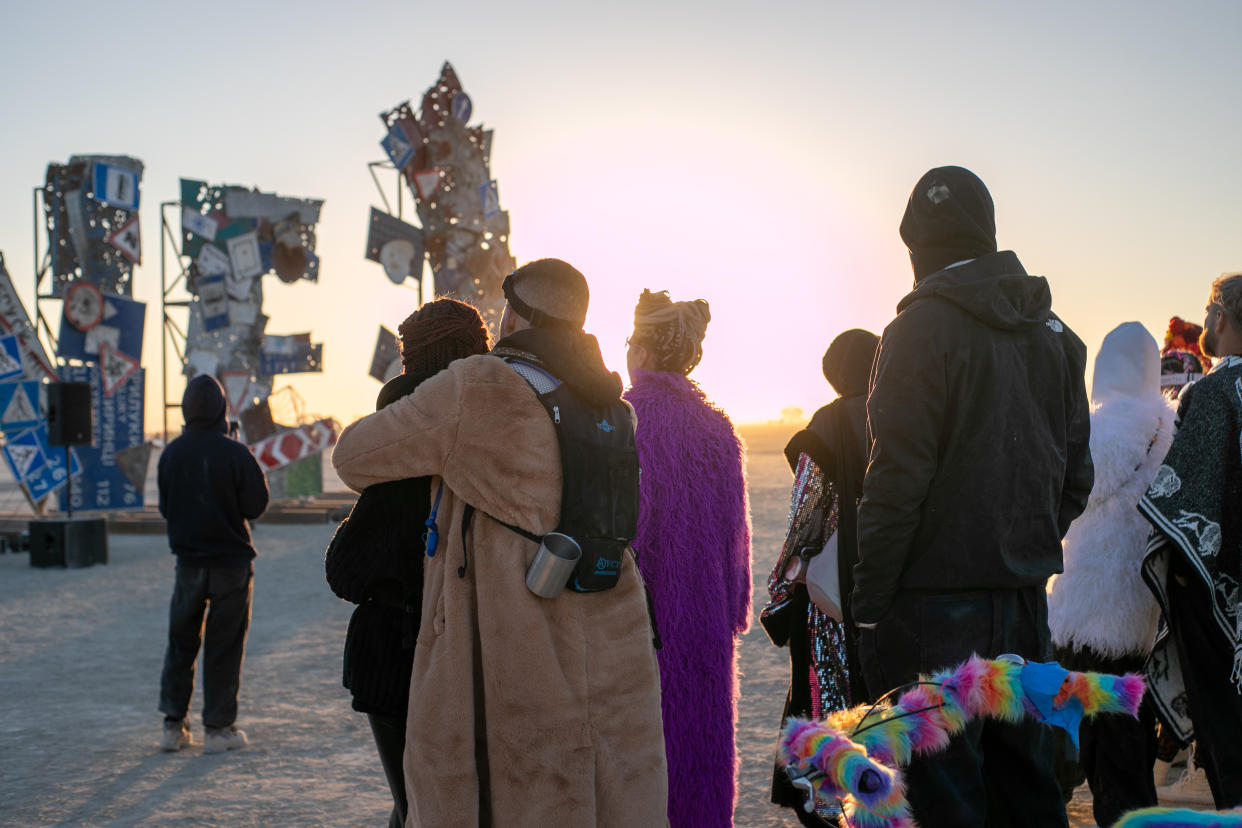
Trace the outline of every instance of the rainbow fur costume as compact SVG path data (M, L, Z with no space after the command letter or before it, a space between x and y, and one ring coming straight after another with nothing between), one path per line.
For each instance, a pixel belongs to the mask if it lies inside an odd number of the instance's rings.
M926 754L945 749L951 736L973 719L985 717L1015 722L1029 714L1044 722L1064 727L1077 744L1077 725L1083 716L1118 712L1135 716L1146 686L1142 678L1134 673L1121 676L1066 671L1055 663L1026 662L1013 655L989 661L975 656L958 667L921 678L891 706L861 706L830 714L820 723L791 717L781 737L779 751L794 784L825 799L840 799L848 828L914 828L899 767L908 764L913 753Z
M1114 828L1242 828L1242 810L1227 812L1200 812L1189 810L1157 807L1133 811L1125 815L1115 824Z

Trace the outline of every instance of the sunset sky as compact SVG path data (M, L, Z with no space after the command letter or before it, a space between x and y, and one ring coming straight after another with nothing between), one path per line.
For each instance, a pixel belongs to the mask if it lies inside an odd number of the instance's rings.
M266 284L269 333L310 332L326 345L323 375L285 375L313 412L349 421L372 409L380 384L366 375L379 324L393 328L418 304L415 290L391 285L380 266L363 258L369 206L382 205L365 165L382 157L380 111L422 94L449 59L474 103L473 120L495 130L491 169L512 222L511 250L520 262L545 256L563 257L588 275L593 293L587 328L599 336L608 364L624 373L624 342L641 289L668 289L676 299L705 298L713 310L702 363L693 376L739 422L773 419L791 405L810 411L833 396L819 369L822 352L835 334L854 326L880 331L913 281L897 229L911 186L930 166L961 164L980 174L997 204L998 243L1051 282L1055 309L1095 351L1105 332L1124 320L1140 320L1159 340L1172 313L1200 321L1211 278L1242 267L1242 48L1242 4L1117 2L974 3L698 2L254 3L50 2L8 5L0 54L0 249L28 307L33 293L31 190L42 182L47 163L83 153L129 154L144 161L142 220L145 264L136 271L136 298L146 301L147 430L160 422L159 202L175 200L180 176L325 199L319 233L320 283ZM169 395L178 400L183 383L173 366Z

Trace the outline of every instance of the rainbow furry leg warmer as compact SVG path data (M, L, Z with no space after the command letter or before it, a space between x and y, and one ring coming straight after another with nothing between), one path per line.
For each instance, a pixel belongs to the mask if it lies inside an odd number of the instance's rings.
M794 784L824 799L839 799L848 828L914 828L899 767L906 765L913 754L931 754L946 748L950 738L973 719L989 718L1015 722L1027 716L1065 728L1076 742L1080 718L1105 713L1125 713L1134 717L1146 687L1141 677L1131 674L1120 676L1066 671L1058 665L1028 662L1013 656L988 661L975 656L957 667L922 678L890 706L862 706L832 714L820 723L791 717L783 731L778 750Z
M1115 824L1114 828L1242 828L1242 810L1227 812L1200 812L1191 810L1156 807L1133 811L1125 815Z

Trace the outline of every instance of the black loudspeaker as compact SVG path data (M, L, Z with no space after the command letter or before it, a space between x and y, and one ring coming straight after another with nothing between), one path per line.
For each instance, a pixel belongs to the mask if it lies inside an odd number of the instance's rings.
M30 548L30 564L34 567L84 568L96 564L108 564L106 522L105 518L61 518L36 520L29 522Z
M58 382L47 386L48 433L50 446L64 446L87 445L92 442L93 418L91 395L91 387L89 383Z

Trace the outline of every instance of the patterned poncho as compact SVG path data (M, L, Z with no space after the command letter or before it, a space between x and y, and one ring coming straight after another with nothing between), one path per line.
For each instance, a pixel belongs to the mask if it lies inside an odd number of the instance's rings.
M1233 648L1232 682L1242 694L1242 615L1239 611L1239 585L1242 581L1242 356L1229 356L1219 361L1210 373L1185 391L1178 412L1178 430L1169 453L1138 508L1154 526L1143 567L1143 576L1168 617L1167 582L1170 556L1179 554L1212 596L1212 618ZM1150 691L1163 716L1183 740L1190 740L1194 730L1186 710L1184 681L1172 641L1166 630L1157 640L1147 668Z

